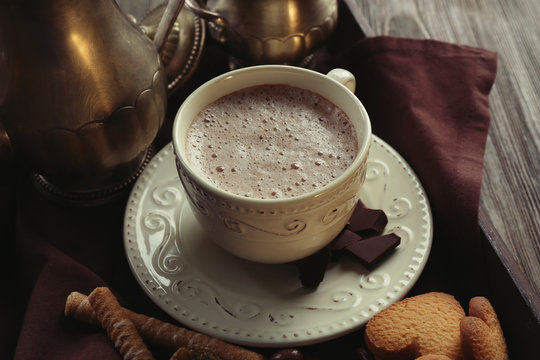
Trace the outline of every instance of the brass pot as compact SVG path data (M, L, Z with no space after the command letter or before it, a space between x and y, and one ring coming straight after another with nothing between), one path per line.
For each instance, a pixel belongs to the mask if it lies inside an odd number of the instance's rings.
M155 46L120 10L113 0L30 0L24 1L8 0L0 3L0 55L0 118L6 130L0 136L4 150L7 142L16 159L38 174L40 181L50 192L75 200L86 201L105 196L125 187L136 177L147 156L147 152L165 117L166 103L166 77Z
M225 46L231 54L249 64L299 64L306 57L311 54L325 42L336 26L338 14L337 0L208 0L205 4L200 1L192 0L186 0L186 5L191 8L194 12L208 21L211 36Z

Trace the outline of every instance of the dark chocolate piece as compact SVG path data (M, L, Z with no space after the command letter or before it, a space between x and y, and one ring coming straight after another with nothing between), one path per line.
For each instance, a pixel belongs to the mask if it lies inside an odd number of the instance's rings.
M336 260L343 254L346 247L354 243L354 242L361 241L362 237L359 235L346 228L328 245L328 246L331 251L332 256L332 260Z
M329 244L329 248L332 250L338 250L336 251L342 250L353 243L362 240L361 236L346 228Z
M359 259L368 269L372 269L376 263L377 263L386 255L400 244L400 237L392 232L391 234L389 234L371 237L355 242L345 248Z
M297 267L299 272L300 280L303 286L309 288L316 288L322 281L327 267L330 262L331 258L331 252L327 246L319 251L305 258L301 259L296 262Z
M382 233L388 222L386 214L381 209L372 209L368 208L359 200L347 225L348 229L364 237L373 236Z

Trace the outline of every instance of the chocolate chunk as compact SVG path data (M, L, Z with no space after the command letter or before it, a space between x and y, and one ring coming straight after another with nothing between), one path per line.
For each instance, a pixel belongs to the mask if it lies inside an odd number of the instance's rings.
M322 281L327 267L330 262L331 258L331 252L327 246L314 254L302 259L297 261L296 264L299 272L300 280L303 286L309 288L316 288Z
M351 245L355 242L362 240L362 237L359 235L346 228L327 246L332 251L332 260L336 260L343 253L347 246Z
M369 269L372 269L376 263L377 263L386 255L400 244L400 237L393 233L389 234L371 237L353 243L347 246L346 249L359 259L361 263Z
M329 245L330 250L342 250L353 243L362 240L362 237L348 229L344 229Z
M381 209L372 209L368 208L359 200L355 208L347 226L350 230L364 237L373 236L382 233L388 222L386 214Z
M317 288L322 281L327 267L330 262L336 260L344 253L350 253L356 257L365 267L371 270L380 261L392 250L400 244L400 237L395 234L380 235L388 223L388 219L384 211L377 209L372 209L368 208L359 200L348 223L344 229L327 247L316 253L306 258L297 261L296 263L302 285L309 288Z

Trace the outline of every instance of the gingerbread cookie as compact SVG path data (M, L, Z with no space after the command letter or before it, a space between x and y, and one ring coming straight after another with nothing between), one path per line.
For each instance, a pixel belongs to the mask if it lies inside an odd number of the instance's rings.
M430 354L428 355L424 355L417 358L414 360L450 360L450 358L445 355Z
M452 360L459 360L463 357L461 348L460 331L460 324L465 315L463 308L453 296L438 292L432 292L404 299L392 305L374 316L367 324L365 335L366 344L377 360L392 359L414 359L426 355L443 355Z
M504 336L497 316L490 302L485 297L475 297L470 300L469 305L469 316L465 317L461 322L461 338L463 351L465 360L508 360L507 348Z

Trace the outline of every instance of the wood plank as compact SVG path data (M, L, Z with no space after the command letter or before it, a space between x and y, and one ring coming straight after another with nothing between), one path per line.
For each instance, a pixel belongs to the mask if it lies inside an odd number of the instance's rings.
M522 271L536 295L540 296L540 31L537 21L540 16L540 0L454 0L450 1L428 0L349 0L354 2L375 34L419 38L429 38L489 49L499 54L497 77L490 96L490 107L492 119L486 147L480 205L481 219L486 219L499 234L495 238L502 242L518 271Z

